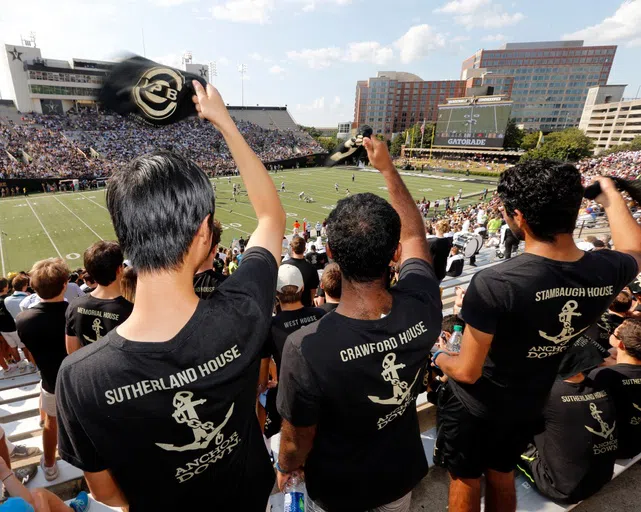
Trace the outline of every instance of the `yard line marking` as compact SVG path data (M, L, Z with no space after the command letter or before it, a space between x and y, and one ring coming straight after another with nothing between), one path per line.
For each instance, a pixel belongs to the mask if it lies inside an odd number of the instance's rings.
M54 196L55 199L73 215L83 224L94 234L101 240L105 240L95 231L83 220L74 212L61 201L58 197Z
M89 201L95 204L101 208L108 211L108 209L90 198L91 197L85 196L85 195L81 193L81 195L87 199Z
M27 203L31 209L31 210L36 218L40 224L45 234L46 234L57 253L60 258L63 259L62 255L49 234L44 225L35 211L29 200L27 198Z

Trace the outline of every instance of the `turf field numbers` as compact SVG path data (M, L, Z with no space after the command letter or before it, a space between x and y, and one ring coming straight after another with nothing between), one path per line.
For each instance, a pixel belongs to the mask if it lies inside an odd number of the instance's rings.
M238 228L242 227L242 224L238 223L230 223L229 226L234 228Z

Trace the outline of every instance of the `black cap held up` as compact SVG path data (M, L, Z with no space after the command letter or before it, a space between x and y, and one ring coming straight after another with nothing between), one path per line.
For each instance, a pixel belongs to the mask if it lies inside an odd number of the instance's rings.
M196 114L195 106L191 99L195 92L191 80L197 80L205 87L207 82L200 76L163 65L139 56L134 56L115 65L107 77L99 95L99 100L105 108L122 115L129 114L151 125L167 125Z

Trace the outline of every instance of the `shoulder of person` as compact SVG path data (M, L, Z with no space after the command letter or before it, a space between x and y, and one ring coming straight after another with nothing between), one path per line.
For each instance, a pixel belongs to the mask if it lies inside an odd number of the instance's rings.
M91 374L91 369L98 365L104 367L105 363L109 366L109 362L114 361L113 354L111 354L109 342L112 336L112 330L99 340L84 347L67 356L63 361L59 371L59 375L81 372L87 374Z

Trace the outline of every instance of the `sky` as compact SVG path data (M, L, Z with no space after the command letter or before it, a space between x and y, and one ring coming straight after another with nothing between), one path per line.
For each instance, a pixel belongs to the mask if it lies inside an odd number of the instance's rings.
M192 51L194 63L216 62L218 76L213 80L227 104L241 105L241 77L237 66L245 64L244 96L246 105L286 106L299 124L327 127L353 120L356 81L373 77L380 70L413 72L426 80L459 79L462 61L480 48L495 49L507 42L583 39L588 44L618 44L609 84L628 84L625 97L634 97L641 84L641 68L638 64L641 50L641 0L517 0L404 0L396 3L388 0L55 0L31 0L26 4L16 0L0 0L0 43L20 44L20 37L34 31L43 57L69 60L73 57L110 60L131 52L178 67L185 51Z

